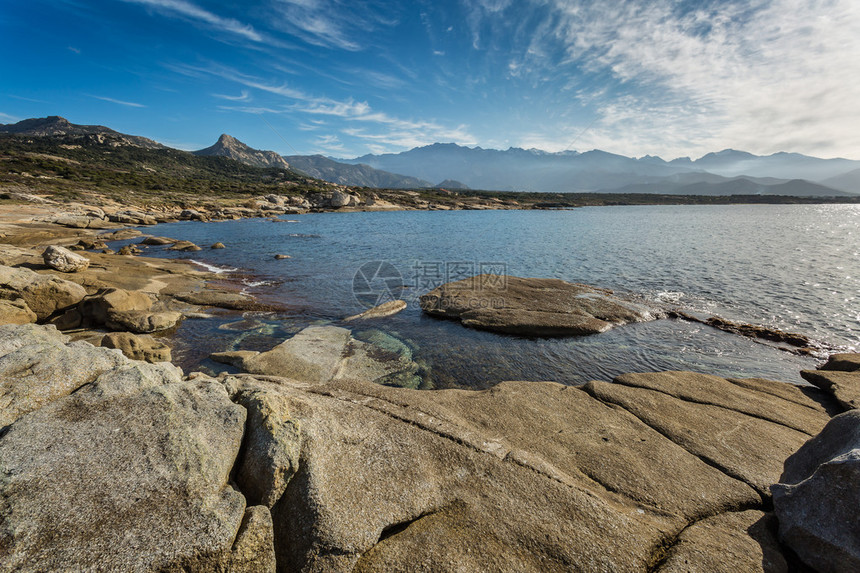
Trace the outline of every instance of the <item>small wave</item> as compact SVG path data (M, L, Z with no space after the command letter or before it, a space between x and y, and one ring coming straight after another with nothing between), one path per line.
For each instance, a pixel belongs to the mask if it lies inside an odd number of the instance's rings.
M277 281L269 280L259 280L243 279L242 283L248 287L254 288L261 286L271 286L277 284Z
M685 295L685 293L678 291L664 291L656 293L656 299L661 302L674 303L678 303Z
M321 238L321 235L315 234L290 233L292 234L289 234L290 237L303 238Z
M190 262L200 266L206 269L207 271L219 274L238 271L240 269L230 267L220 266L191 259Z

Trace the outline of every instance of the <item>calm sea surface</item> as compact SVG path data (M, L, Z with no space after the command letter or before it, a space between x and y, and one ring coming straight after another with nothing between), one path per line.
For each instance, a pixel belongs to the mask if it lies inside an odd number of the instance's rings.
M564 211L496 211L331 213L281 217L297 222L276 223L263 219L208 223L175 223L142 230L148 233L190 240L204 247L221 240L228 248L179 254L152 247L148 255L192 259L224 270L225 280L244 280L249 292L287 307L285 312L275 314L216 311L213 320L185 320L174 337L175 356L184 368L225 369L207 360L209 352L238 349L267 350L309 324L341 324L339 319L363 311L353 292L355 273L368 262L387 261L402 277L409 309L391 318L344 325L355 330L378 328L406 342L429 369L436 387L485 387L501 380L553 380L574 385L593 379L607 380L622 372L685 369L731 376L756 376L799 382L798 370L816 366L815 359L799 357L747 339L683 321L667 320L624 326L596 336L558 339L527 339L469 330L456 323L422 316L416 298L440 283L484 270L505 269L508 275L557 278L599 286L692 311L802 333L830 349L860 349L860 205L801 206L743 205L735 206L658 206L586 208ZM276 253L290 254L291 260L273 260Z

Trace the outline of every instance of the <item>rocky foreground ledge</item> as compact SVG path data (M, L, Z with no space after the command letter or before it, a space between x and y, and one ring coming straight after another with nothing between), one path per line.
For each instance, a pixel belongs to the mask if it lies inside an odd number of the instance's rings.
M576 388L553 383L505 382L487 391L414 391L343 378L317 383L260 375L185 376L176 366L132 361L118 351L71 341L52 326L0 326L0 398L5 416L0 446L0 570L235 571L493 571L789 571L808 564L822 571L858 570L860 530L857 523L860 416L856 410L830 419L844 408L826 391L765 380L735 380L684 372L630 374ZM845 371L859 363L834 363Z

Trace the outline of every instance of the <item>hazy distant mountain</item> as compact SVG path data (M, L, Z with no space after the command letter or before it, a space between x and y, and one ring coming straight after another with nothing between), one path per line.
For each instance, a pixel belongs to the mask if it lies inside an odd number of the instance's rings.
M467 185L459 181L451 179L447 179L434 186L436 188L455 190L459 189L462 190L468 190L469 188Z
M840 191L859 192L850 175L832 185L830 179L860 168L860 161L841 159L823 159L792 153L778 153L768 156L757 156L743 151L727 150L708 154L697 160L682 158L667 162L660 157L646 156L637 159L596 150L583 153L571 151L557 153L511 148L505 151L464 147L454 144L433 144L397 154L367 155L343 162L352 163L365 163L375 168L398 172L429 180L453 179L461 181L472 189L541 191L546 192L636 192L710 194L800 194L812 196L841 195ZM745 181L725 179L742 177Z
M289 169L290 165L282 156L273 151L263 151L252 148L231 136L223 133L214 145L191 153L200 156L218 156L227 157L241 162L247 165L259 167L272 167L284 169Z
M855 170L821 181L822 184L851 194L860 194L860 169L855 169Z
M687 158L670 162L670 164L690 167L729 177L744 175L754 177L774 177L786 179L803 179L820 182L860 167L860 162L844 159L822 159L801 154L780 152L767 156L758 156L745 152L728 149L714 153L710 153L695 161L691 161Z
M451 143L431 145L396 154L370 155L343 161L347 163L364 163L376 168L410 175L432 181L451 179L460 181L472 189L541 191L545 192L592 191L659 179L676 173L691 171L688 167L674 166L662 161L639 160L596 150L585 153L569 152L551 153L530 149L511 148L505 151L464 147Z
M293 168L315 178L344 185L397 189L409 189L433 187L432 183L421 179L380 170L363 164L356 165L339 162L320 155L310 156L287 156L286 159Z
M776 195L806 197L824 197L847 196L851 194L826 186L804 180L796 180L785 181L762 178L754 179L742 177L730 179L711 174L708 180L688 182L689 178L668 178L661 182L631 185L609 191L615 193L640 193L674 195L696 195L719 196L742 195Z
M38 118L26 119L13 124L0 124L0 133L42 137L78 137L101 138L114 145L132 145L152 149L166 148L166 146L144 137L123 134L106 127L97 125L83 125L73 124L61 116L49 116L45 118Z

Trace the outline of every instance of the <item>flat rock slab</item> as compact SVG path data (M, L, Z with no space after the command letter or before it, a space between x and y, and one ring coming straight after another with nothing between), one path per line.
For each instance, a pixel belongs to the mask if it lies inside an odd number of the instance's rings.
M565 336L594 334L606 331L616 325L651 320L655 318L648 310L613 296L611 291L580 284L569 283L556 279L525 278L495 275L479 275L471 278L443 285L420 297L421 308L430 315L460 320L464 326L502 333L526 336Z
M789 567L782 553L775 534L776 522L773 515L754 510L726 513L705 519L684 530L678 538L661 566L657 569L658 573L736 573L742 571L763 571L769 573L788 573Z
M809 370L801 372L801 376L810 383L833 395L843 408L847 410L860 408L860 371L847 372L831 370Z
M840 354L835 354L830 356L828 362L819 368L822 370L832 370L850 372L860 370L860 354L856 353L842 353Z
M769 486L777 481L782 471L783 461L811 437L808 433L728 407L690 400L650 388L631 385L628 377L624 383L589 382L582 389L601 401L620 406L671 440L727 474L742 480L752 486L763 496L769 496ZM677 373L666 373L667 380L680 384L684 378ZM806 415L814 410L797 405L797 409ZM828 421L828 415L821 413L821 428ZM716 402L717 396L715 392L709 401ZM682 395L684 390L680 389L675 394Z
M282 470L274 484L288 482L272 510L279 566L283 570L332 571L459 570L470 571L501 570L535 571L572 570L603 571L642 571L648 566L652 549L664 535L681 527L684 520L617 498L587 479L565 479L547 469L555 460L523 462L530 457L476 448L460 440L460 434L433 427L432 419L419 426L398 415L409 408L396 409L403 396L382 403L366 393L351 392L344 386L314 386L283 380L266 381L243 376L226 380L234 396L256 396L255 401L245 401L251 420L259 419L250 429L261 446L268 431L271 446L248 449L263 455L275 451ZM480 434L486 442L497 434L491 430ZM354 383L367 389L377 385ZM247 456L242 464L255 463Z

